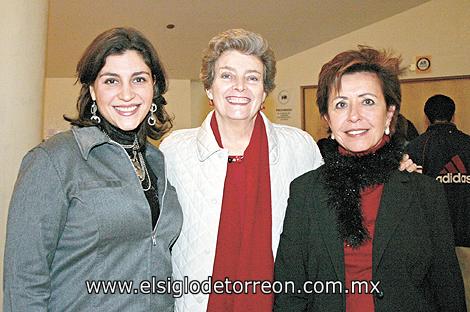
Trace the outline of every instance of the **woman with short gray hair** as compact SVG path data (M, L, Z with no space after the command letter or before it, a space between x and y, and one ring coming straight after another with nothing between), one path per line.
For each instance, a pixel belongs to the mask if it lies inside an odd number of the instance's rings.
M174 277L179 280L188 277L190 281L209 281L212 286L218 282L263 281L272 281L274 257L277 249L287 202L289 183L297 176L322 164L322 159L318 148L310 135L296 128L271 123L262 112L266 96L274 89L275 63L274 55L266 40L256 33L240 29L232 29L215 36L209 43L202 62L201 76L210 104L214 109L199 128L174 131L160 146L169 161L169 180L176 187L185 220L180 238L173 248ZM198 291L192 294L185 294L176 300L176 310L181 311L272 311L272 295L263 293L256 287L241 289L235 284L228 285L224 283L221 294ZM249 294L227 294L240 290Z

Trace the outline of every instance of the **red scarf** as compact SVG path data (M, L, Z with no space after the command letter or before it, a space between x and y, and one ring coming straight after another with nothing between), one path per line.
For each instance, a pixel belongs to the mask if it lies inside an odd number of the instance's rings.
M258 112L250 142L244 153L242 161L228 163L222 205L212 279L213 284L216 280L224 281L226 277L233 281L273 281L272 228L271 199L268 145L266 130L262 117ZM263 294L258 284L253 294L253 288L248 289L250 294L210 294L207 312L227 312L272 311L273 295ZM219 146L223 148L215 114L212 115L211 127ZM241 289L239 282L228 288L234 292Z
M358 289L355 289L356 293L351 292L352 281L372 281L372 254L373 240L375 232L375 225L377 217L384 186L383 184L378 184L360 191L361 201L361 208L363 216L364 225L368 232L371 239L365 242L357 248L351 248L345 244L344 249L345 285L351 291L346 294L346 312L374 312L375 310L373 295L366 293L357 293ZM376 145L363 152L352 152L347 150L340 146L338 148L340 154L360 157L374 153L390 141L390 137L385 134ZM369 283L368 287L372 286Z

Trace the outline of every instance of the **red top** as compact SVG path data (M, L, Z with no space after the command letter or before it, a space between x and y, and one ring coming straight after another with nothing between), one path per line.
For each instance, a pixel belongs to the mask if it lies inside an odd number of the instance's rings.
M352 289L351 284L352 281L367 281L369 292L371 287L370 282L372 279L372 245L375 229L375 224L379 208L383 188L383 184L367 188L361 192L361 204L363 215L364 225L369 233L371 239L364 242L360 247L356 248L349 247L345 243L344 250L345 280L345 285L350 291L346 296L346 312L374 312L374 304L373 295L369 294L357 294L360 290L358 285ZM362 292L368 291L363 287ZM353 291L357 293L352 294Z
M250 142L244 153L243 157L230 156L236 159L228 163L223 196L212 279L213 282L219 280L223 281L226 277L233 281L273 281L273 269L274 265L272 251L271 199L268 146L266 131L262 118L259 113L256 118L254 127ZM247 289L251 294L210 294L207 311L211 312L232 311L272 311L273 296L263 294L258 286L254 295L252 289ZM214 114L210 123L218 144L222 147L220 134L218 130L217 121ZM239 282L228 289L235 292L242 290Z
M372 250L376 219L377 217L384 185L380 184L366 188L360 192L362 214L363 216L363 224L369 233L370 239L365 241L362 245L357 248L352 248L345 243L344 248L345 286L349 291L346 295L346 312L374 312L374 302L373 295L365 293L372 290L370 282L372 279ZM382 139L373 147L366 151L358 153L354 153L346 150L340 146L338 151L344 155L348 155L363 156L375 152L390 141L390 137L384 135ZM352 281L366 281L368 290L364 285L360 290L362 283L357 283L353 290Z

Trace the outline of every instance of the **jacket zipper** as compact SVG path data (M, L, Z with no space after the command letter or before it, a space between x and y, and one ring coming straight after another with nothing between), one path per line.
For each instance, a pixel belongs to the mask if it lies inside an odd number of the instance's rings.
M153 247L157 245L156 235L156 231L160 218L158 218L157 222L153 230L152 231L152 235L151 235ZM164 191L162 195L161 207L160 211L160 215L163 209L164 200L166 192L167 186L166 169L166 165L165 167L165 186ZM127 157L127 158L131 164L131 166L133 166L132 162L129 158L125 149L118 143L111 139L110 140L109 142L115 145L120 147L125 153Z
M155 227L152 233L152 240L153 246L156 246L157 244L156 236L157 234L156 230L161 216L163 212L164 206L164 201L167 188L166 163L165 165L165 180L164 178L165 185L160 206L160 216L157 220Z

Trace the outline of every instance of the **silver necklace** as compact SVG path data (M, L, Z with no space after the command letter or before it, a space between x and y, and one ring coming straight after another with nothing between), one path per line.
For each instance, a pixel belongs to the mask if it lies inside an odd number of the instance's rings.
M142 154L140 150L140 146L138 142L137 135L132 145L128 145L122 144L113 140L105 133L110 140L112 142L119 145L125 149L132 149L132 157L126 152L126 154L131 162L133 166L135 172L141 183L141 188L142 186L143 191L148 191L151 187L151 180ZM143 185L147 184L146 187Z

